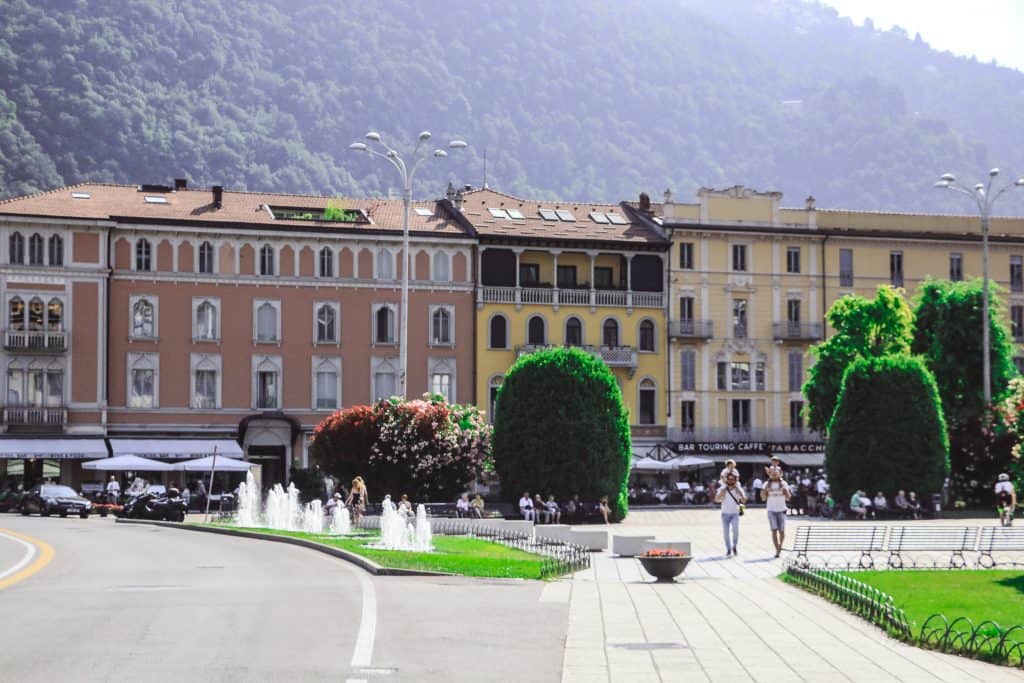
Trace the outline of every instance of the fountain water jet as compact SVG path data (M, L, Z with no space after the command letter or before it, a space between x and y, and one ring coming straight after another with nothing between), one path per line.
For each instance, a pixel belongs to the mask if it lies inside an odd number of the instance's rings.
M386 495L382 504L382 510L380 524L381 539L371 547L390 550L429 552L433 550L432 543L432 533L425 508L421 503L418 507L415 525L399 514L389 495Z

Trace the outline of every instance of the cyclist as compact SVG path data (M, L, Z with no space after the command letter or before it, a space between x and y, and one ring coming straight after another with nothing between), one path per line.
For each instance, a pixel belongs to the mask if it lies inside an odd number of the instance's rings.
M1016 493L1008 474L1003 473L998 476L998 480L994 488L1000 520L1003 526L1008 526L1012 525L1013 517L1017 502Z

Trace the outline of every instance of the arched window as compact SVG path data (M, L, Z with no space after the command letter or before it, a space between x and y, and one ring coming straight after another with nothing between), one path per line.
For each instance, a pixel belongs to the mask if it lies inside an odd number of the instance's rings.
M9 262L12 264L24 264L24 239L20 232L13 232L9 239Z
M544 320L539 316L532 316L528 322L528 344L533 345L546 345L546 333Z
M638 345L640 351L655 352L655 330L654 323L650 320L642 320L639 326Z
M29 265L44 265L44 241L41 235L37 233L31 236L29 243Z
M382 361L374 367L372 394L375 400L388 398L395 395L397 384L396 380L397 376L396 370L390 362Z
M132 336L138 338L150 338L154 337L154 307L147 299L140 299L134 304L132 314Z
M58 298L52 298L47 305L47 331L58 332L62 330L63 320L63 304Z
M390 251L382 249L377 252L376 259L376 279L382 279L389 280L394 278L394 258Z
M495 418L499 390L503 382L503 376L499 375L491 378L489 382L489 411L488 416L490 421L493 422Z
M606 347L619 347L619 327L617 322L612 319L608 319L603 323L602 330L602 345Z
M336 322L337 319L334 308L330 305L325 303L318 307L316 316L317 326L316 334L318 342L333 343L337 341Z
M50 266L63 266L63 239L58 235L52 235L49 240L48 245L48 261Z
M339 403L339 367L336 360L323 359L314 369L315 408L320 410L337 408Z
M656 386L653 380L646 378L640 382L639 389L639 404L638 408L639 418L639 424L655 424L656 420Z
M256 393L256 409L279 409L280 389L280 369L271 359L266 359L257 366L255 379L256 383L255 389Z
M582 324L578 317L571 317L566 321L565 330L565 346L582 346Z
M323 278L330 278L334 276L334 256L332 250L328 247L323 247L319 253L319 276Z
M450 266L450 258L448 254L444 252L439 251L434 253L433 258L433 280L443 282L450 281L451 277Z
M152 252L150 243L145 239L141 239L136 243L135 254L135 269L138 271L150 271L152 264Z
M20 331L25 330L25 304L19 297L15 297L10 300L9 307L9 319L8 324L10 329Z
M29 303L28 318L28 329L31 331L42 331L45 326L45 308L42 299L38 298L32 298Z
M209 301L204 301L197 306L196 315L195 338L198 340L215 340L218 338L216 305Z
M199 257L198 267L199 273L210 274L214 272L214 249L212 243L205 241L199 246Z
M260 250L260 275L271 276L275 274L275 255L273 247L268 244L262 246Z
M272 342L277 341L278 337L277 330L277 309L271 302L265 302L257 308L257 342Z
M376 311L375 318L375 342L381 344L393 344L395 341L394 326L394 312L389 306L382 306Z
M439 307L433 311L431 322L431 340L433 344L444 345L451 344L451 314L447 308Z
M495 315L490 319L489 330L489 342L488 347L492 349L508 349L507 320L503 315Z

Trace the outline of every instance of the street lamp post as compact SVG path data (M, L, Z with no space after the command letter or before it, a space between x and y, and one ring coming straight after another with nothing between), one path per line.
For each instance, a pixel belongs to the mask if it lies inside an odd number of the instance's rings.
M402 271L399 353L399 374L398 393L401 397L406 398L407 374L408 327L409 267L409 226L412 196L412 181L417 170L427 158L447 158L447 152L441 149L435 149L432 154L420 153L421 146L430 139L431 134L425 130L419 134L417 144L410 158L412 164L410 168L401 154L383 142L380 133L370 131L364 137L371 143L355 142L348 146L350 150L361 152L386 159L397 169L402 179L403 224ZM467 143L461 140L451 140L447 146L451 149L461 149L467 147Z
M992 185L1000 172L998 168L994 168L989 171L989 178L987 184L979 183L970 189L958 181L952 173L943 174L935 184L937 188L952 190L971 197L975 202L981 217L983 256L983 391L986 410L991 403L992 396L991 383L991 364L989 306L989 256L988 239L990 223L991 209L996 200L1009 189L1024 186L1024 177L1018 178L1015 182L1007 184L992 194Z

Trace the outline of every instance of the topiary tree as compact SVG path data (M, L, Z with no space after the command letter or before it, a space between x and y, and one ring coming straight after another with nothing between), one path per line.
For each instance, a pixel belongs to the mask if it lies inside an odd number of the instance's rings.
M922 496L940 491L949 471L948 438L935 379L921 358L907 355L856 359L845 371L838 404L829 428L829 439L826 452L826 468L829 482L837 503L844 504L855 489L863 489L871 495L880 489L890 497L899 489L913 490Z
M540 351L521 357L508 372L498 393L494 419L494 465L501 482L504 495L515 500L524 490L553 494L560 499L577 493L588 503L607 495L615 517L621 519L627 514L627 485L631 459L631 443L628 417L617 382L604 362L578 348L558 348Z

